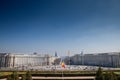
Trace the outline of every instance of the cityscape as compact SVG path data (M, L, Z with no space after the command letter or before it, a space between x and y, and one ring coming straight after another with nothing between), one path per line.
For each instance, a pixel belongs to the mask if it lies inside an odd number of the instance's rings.
M24 54L6 53L0 53L0 70L3 71L38 71L36 72L42 71L46 72L50 71L52 73L53 71L55 75L56 73L56 71L61 71L62 69L62 73L64 71L97 71L100 67L105 71L115 71L115 72L120 70L120 52L114 52L104 53L88 54L84 54L82 50L80 54L76 54L72 56L65 56L64 58L57 55L57 52L55 52L54 56L52 56L48 54L39 54L35 52L36 53L30 54ZM92 76L90 77L86 77L85 75L85 80L95 80L96 78ZM71 78L61 76L63 77L59 78L61 77L52 77L52 79L59 79L57 78L64 79L69 79ZM75 77L75 76L70 79L74 79L76 78L80 80L84 78L82 77ZM39 78L37 79L42 79L42 78L37 76L38 77L33 78L33 80ZM45 79L47 78L45 77L43 78ZM70 53L70 51L67 52ZM50 76L49 80L51 78ZM6 79L7 78L3 79L6 80Z
M15 54L9 53L0 53L0 67L1 69L6 67L7 68L19 68L23 69L25 67L32 66L30 67L34 66L32 67L37 66L51 66L60 65L63 60L65 64L70 66L71 65L79 65L98 66L112 68L119 68L120 66L120 52L103 53L89 54L83 54L83 52L80 53L82 54L76 54L72 56L68 56L64 57L64 60L62 57L58 56L56 52L55 51L55 54L56 55L52 56L48 54L43 54L45 55L41 54L34 53L32 54L17 54L13 53Z
M120 80L120 0L15 0L9 1L5 0L1 0L0 3L0 80Z

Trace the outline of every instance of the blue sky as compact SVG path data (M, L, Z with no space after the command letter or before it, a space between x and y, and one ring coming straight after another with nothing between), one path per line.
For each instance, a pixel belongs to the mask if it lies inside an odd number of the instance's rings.
M118 0L24 0L8 1L2 0L4 1L0 1L0 52L22 53L33 53L33 52L54 54L56 50L57 51L58 55L67 55L67 51L70 50L72 55L73 54L80 53L81 50L84 50L84 53L108 52L120 51L120 20L120 4L119 6L120 1Z

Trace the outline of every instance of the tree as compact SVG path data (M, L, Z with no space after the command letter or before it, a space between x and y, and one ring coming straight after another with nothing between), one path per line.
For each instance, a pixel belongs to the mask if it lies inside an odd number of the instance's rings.
M9 75L8 77L7 75L7 80L12 80L11 75Z
M97 72L96 73L96 80L104 80L104 79L101 67L99 67Z
M26 75L24 73L21 77L21 80L26 80Z
M117 78L117 80L120 80L120 75L118 75Z
M112 72L110 72L110 80L117 80L117 79L116 75Z
M110 73L108 72L107 71L104 75L104 79L106 80L110 80Z
M104 78L106 80L117 80L117 76L111 71L112 72L106 72Z
M30 71L29 70L26 74L26 80L32 80L32 76Z
M12 80L19 80L19 76L15 70L11 76Z

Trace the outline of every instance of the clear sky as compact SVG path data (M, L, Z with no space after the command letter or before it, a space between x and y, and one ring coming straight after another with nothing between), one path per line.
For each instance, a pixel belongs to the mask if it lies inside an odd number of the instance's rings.
M73 54L80 53L81 50L84 50L85 53L107 52L114 52L120 51L120 0L16 0L12 1L2 0L0 2L0 52L22 53L34 53L32 52L45 53L54 54L55 51L57 51L58 55L66 55L68 50L70 50L72 55Z

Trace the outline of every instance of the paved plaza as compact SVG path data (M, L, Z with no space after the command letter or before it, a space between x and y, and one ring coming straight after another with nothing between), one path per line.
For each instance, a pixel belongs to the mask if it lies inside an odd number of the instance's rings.
M51 66L23 66L12 68L2 68L0 69L5 71L6 69L6 71L9 70L19 70L17 71L22 70L27 70L40 71L50 71L59 70L57 71L61 70L59 71L63 70L67 70L70 71L68 70L73 71L80 71L78 70L83 71L90 71L90 70L94 71L98 70L98 66L91 66L77 65L65 65L65 68L61 67L61 65L55 65ZM104 67L100 67L104 70L120 70L120 68L116 68Z

